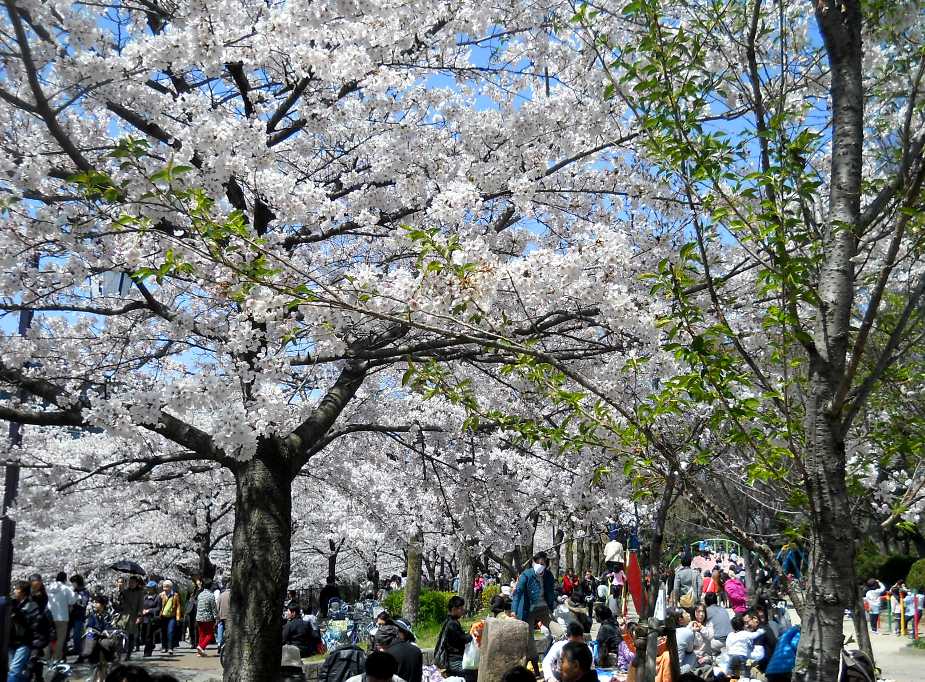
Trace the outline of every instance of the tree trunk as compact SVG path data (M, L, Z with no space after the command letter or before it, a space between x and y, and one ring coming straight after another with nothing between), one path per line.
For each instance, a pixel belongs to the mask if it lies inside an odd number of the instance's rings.
M820 0L816 5L816 17L829 60L831 75L832 128L829 206L823 243L824 260L818 280L818 305L809 356L809 371L805 418L806 446L804 465L812 541L806 601L802 615L802 631L793 678L803 682L826 682L837 679L842 642L844 609L856 607L854 564L854 530L845 480L846 457L841 413L831 409L845 376L853 300L854 258L860 219L864 95L862 78L861 11L859 0Z
M577 570L574 561L574 540L570 537L565 543L564 547L565 557L564 559L565 569L567 573L571 574Z
M586 559L586 543L584 538L577 538L576 557L576 568L579 573L583 577L584 572L587 570Z
M603 555L601 542L599 537L595 534L590 537L591 547L591 557L592 570L595 575L603 575Z
M554 576L560 576L561 574L560 570L562 565L562 545L564 533L561 528L555 527L554 526L552 535L554 547L550 559L551 569Z
M406 556L406 567L407 579L404 590L402 617L413 625L417 623L420 603L423 545L423 536L419 531L413 538L407 549Z
M291 471L275 447L264 442L259 446L256 457L235 467L236 507L233 546L230 623L225 658L223 679L227 682L275 682L279 674L282 648L280 609L289 578L291 529Z
M343 539L336 543L332 538L328 540L330 552L327 557L328 569L327 577L333 580L336 580L336 570L337 562L340 550L345 540Z
M475 577L475 559L467 545L464 544L460 546L459 557L459 596L465 601L467 613L472 613L476 611L474 583Z
M503 563L502 568L502 579L506 584L518 576L513 574L509 567L510 566L514 566L517 557L515 551L508 552L505 552L502 556Z

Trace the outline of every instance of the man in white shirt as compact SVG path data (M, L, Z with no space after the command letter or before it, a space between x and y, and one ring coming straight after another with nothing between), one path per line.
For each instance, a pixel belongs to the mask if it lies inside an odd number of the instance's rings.
M604 554L605 561L608 571L615 572L622 570L624 563L624 547L617 539L616 533L611 533L609 542L605 545Z
M573 642L584 643L584 629L580 623L573 621L568 624L567 629L567 639L558 641L553 644L543 659L542 668L545 682L561 682L561 661L562 651L567 642Z
M65 642L67 635L70 607L76 603L77 598L73 590L67 583L67 574L60 571L53 582L47 586L48 602L48 607L51 613L55 629L55 643L52 650L50 646L50 660L55 661L63 660L65 656Z

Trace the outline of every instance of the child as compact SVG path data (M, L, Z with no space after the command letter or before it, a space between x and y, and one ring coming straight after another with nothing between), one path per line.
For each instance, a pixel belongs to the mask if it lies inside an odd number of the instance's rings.
M740 613L730 619L733 631L727 636L725 653L719 658L717 667L713 670L717 680L738 676L751 659L756 640L764 635L764 630L749 631L745 629L745 619Z

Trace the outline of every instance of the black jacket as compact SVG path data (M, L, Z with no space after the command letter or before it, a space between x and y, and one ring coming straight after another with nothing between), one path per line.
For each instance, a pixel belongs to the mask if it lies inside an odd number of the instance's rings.
M449 656L457 656L461 657L464 653L466 645L472 640L472 636L464 632L459 620L452 618L448 618L446 625L446 629L444 643L446 651Z
M10 630L10 647L29 646L33 651L40 650L47 646L49 641L48 620L35 602L28 598L20 603L12 599L12 608Z
M398 664L398 670L396 674L407 682L422 682L423 655L422 651L416 646L410 642L398 641L387 649L387 652L394 657Z
M287 621L283 628L282 632L283 644L297 646L303 656L316 653L315 635L311 623L300 618Z

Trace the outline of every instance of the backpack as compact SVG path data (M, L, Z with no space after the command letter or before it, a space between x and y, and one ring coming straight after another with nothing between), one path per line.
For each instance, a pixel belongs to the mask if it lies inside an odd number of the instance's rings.
M446 669L448 666L448 658L445 643L445 638L447 626L449 619L447 619L442 626L435 645L433 657L433 662L437 669Z
M841 662L840 667L839 682L876 682L877 678L877 672L873 663L865 653L859 650L846 651L844 648L841 653Z
M324 661L318 673L318 682L343 682L349 678L363 673L366 655L362 650L353 645L345 645L337 648L330 653Z

